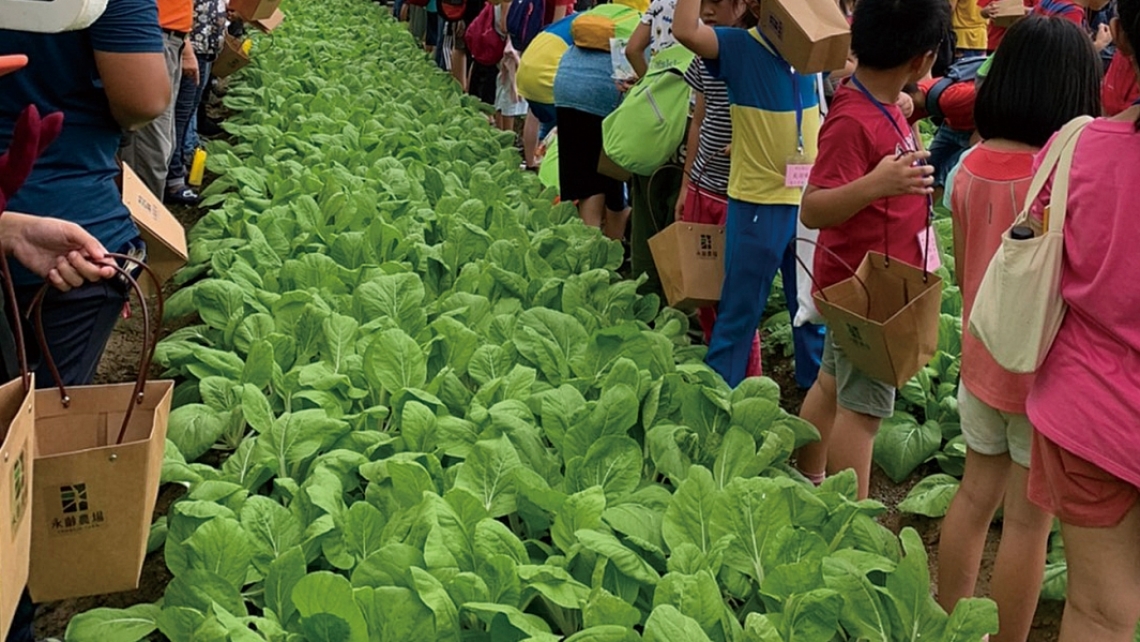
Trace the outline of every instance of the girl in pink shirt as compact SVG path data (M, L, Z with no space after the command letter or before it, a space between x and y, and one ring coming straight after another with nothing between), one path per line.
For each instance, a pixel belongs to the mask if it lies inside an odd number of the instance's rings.
M983 142L965 156L946 196L953 214L956 277L963 296L963 324L967 327L981 280L1002 239L1023 207L1034 172L1034 155L1063 124L1080 115L1099 115L1100 64L1086 35L1070 22L1031 16L1010 28L993 59L992 68L978 90L974 116ZM992 596L999 605L1000 631L990 642L1024 642L1031 627L1041 583L1052 516L1029 502L1026 495L1032 427L1025 413L1025 401L1033 382L1031 376L1015 375L1000 368L977 338L963 332L959 405L962 432L968 448L963 481L943 523L939 548L939 602L949 613L960 599L973 596L988 529L998 507L1004 502L1003 530L991 584ZM1042 66L1041 59L1055 61Z
M1081 133L1076 144L1064 230L1064 260L1060 292L1069 308L1055 342L1038 373L1027 402L1028 414L1036 429L1029 487L1029 499L1060 517L1068 566L1068 596L1059 641L1131 642L1140 613L1140 285L1140 253L1136 248L1140 225L1135 196L1137 170L1140 166L1140 107L1134 105L1114 118L1094 121ZM1134 43L1140 43L1140 0L1119 0L1119 18L1112 23L1117 48L1136 70Z

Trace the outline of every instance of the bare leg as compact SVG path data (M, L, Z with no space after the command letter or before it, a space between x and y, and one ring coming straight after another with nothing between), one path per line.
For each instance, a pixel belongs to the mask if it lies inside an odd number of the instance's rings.
M866 499L869 494L869 486L874 440L881 423L881 419L837 406L833 429L828 450L828 458L827 471L829 475L853 468L858 478L858 499Z
M464 92L468 92L467 73L467 57L465 52L453 49L451 53L451 73L457 81Z
M828 448L836 416L837 401L836 380L834 376L820 372L815 383L808 393L801 410L800 417L815 426L821 437L820 441L806 445L800 448L796 455L797 465L801 472L811 475L821 475L825 473L828 459Z
M514 132L515 128L515 117L502 115L500 113L501 120L501 124L500 129L504 131Z
M1062 523L1068 566L1068 596L1058 642L1133 642L1136 625L1140 615L1140 505L1136 505L1118 526L1102 529L1084 528Z
M535 156L538 143L538 136L540 128L540 123L533 113L528 111L525 122L523 135L524 161L527 167L533 167L537 164Z
M605 198L604 194L598 194L578 201L578 210L583 223L588 226L601 229L605 215Z
M1027 497L1028 470L1016 464L1011 466L1005 497L1002 536L994 566L991 584L991 597L999 604L1000 632L991 638L991 642L1024 642L1029 635L1038 601L1045 563L1048 538L1052 523L1052 516L1031 503Z
M947 612L951 612L960 599L973 597L990 523L1005 493L1011 464L1008 454L989 456L968 449L962 483L950 506L941 528L939 544L939 568L938 601Z
M628 208L620 212L616 212L607 208L603 230L604 235L613 240L622 240L625 236L630 214L630 209Z

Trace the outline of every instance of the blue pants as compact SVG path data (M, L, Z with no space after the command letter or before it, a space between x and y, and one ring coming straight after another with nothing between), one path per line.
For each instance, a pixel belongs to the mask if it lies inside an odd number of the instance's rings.
M958 163L961 157L970 146L972 131L965 131L953 130L944 124L938 128L930 146L931 155L928 162L935 168L935 186L945 186L949 173Z
M176 139L167 177L166 186L168 190L176 190L185 187L189 169L186 164L186 143L190 129L196 118L203 93L209 82L211 61L201 56L197 56L201 82L196 82L187 76L182 78L175 106L175 127Z
M734 388L744 379L754 336L766 306L777 270L782 270L785 296L793 320L797 311L795 242L798 212L798 206L748 204L729 198L726 228L725 276L716 321L705 362L715 370ZM813 385L817 376L824 346L824 326L807 325L794 329L796 384L803 389Z

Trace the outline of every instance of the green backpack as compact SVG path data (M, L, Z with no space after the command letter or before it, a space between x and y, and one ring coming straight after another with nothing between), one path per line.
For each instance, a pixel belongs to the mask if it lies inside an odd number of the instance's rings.
M603 121L603 145L606 155L616 164L632 173L647 176L670 159L684 141L690 113L692 89L683 76L696 56L681 45L674 45L658 53L651 62L647 74L633 87L620 105Z

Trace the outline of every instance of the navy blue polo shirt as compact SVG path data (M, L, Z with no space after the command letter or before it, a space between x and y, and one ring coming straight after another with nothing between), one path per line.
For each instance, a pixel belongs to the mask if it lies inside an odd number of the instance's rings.
M60 218L80 224L113 252L135 239L137 231L123 203L115 181L120 172L115 159L123 133L114 119L95 64L94 52L119 53L162 53L164 49L155 0L109 0L105 13L85 30L55 34L38 34L0 29L0 55L23 53L30 59L26 68L0 78L0 150L8 149L16 120L26 105L35 104L43 115L63 110L66 118L59 138L41 156L27 182L9 203L9 210ZM24 269L13 269L13 276L21 285L40 281Z

